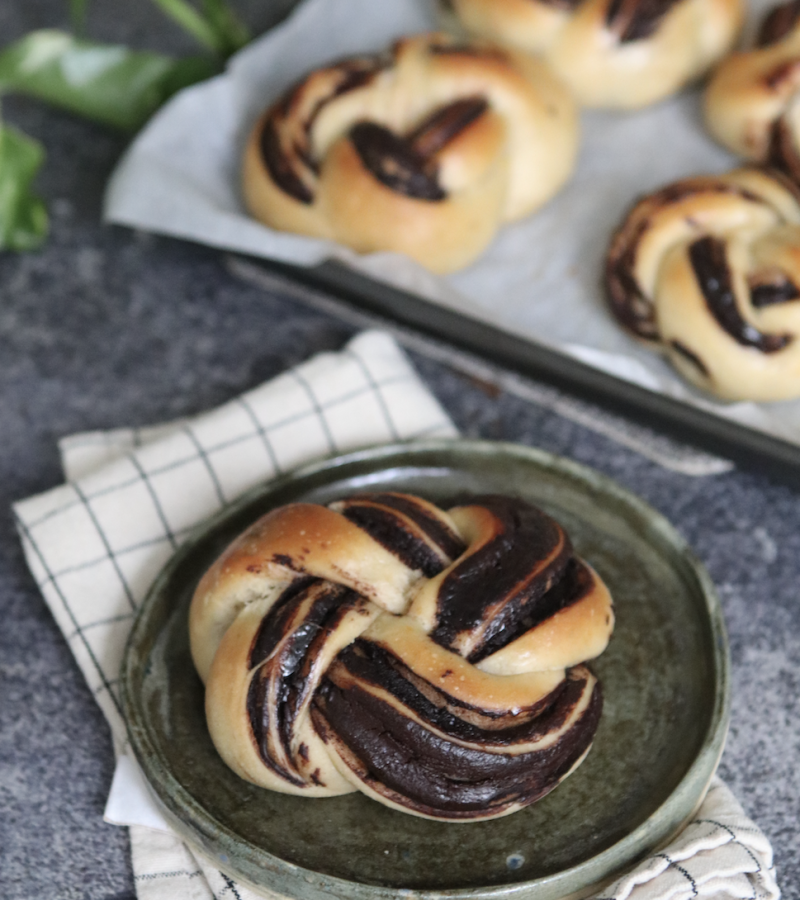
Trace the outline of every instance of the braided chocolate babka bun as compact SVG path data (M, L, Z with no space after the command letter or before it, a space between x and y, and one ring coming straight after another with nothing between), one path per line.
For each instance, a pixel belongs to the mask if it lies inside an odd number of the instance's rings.
M268 109L253 129L245 152L242 177L245 203L252 215L272 228L334 240L361 252L386 250L404 253L435 272L446 273L468 265L487 247L501 224L518 219L540 207L558 191L572 172L577 152L578 118L572 97L542 62L509 52L456 41L443 34L427 34L398 41L387 54L349 59L313 72Z
M269 789L309 797L328 797L358 790L390 807L419 816L446 821L482 820L511 813L546 795L582 761L591 746L602 708L600 684L584 663L606 648L614 623L611 596L598 575L573 552L570 539L557 522L532 505L507 496L484 496L445 512L421 498L399 493L366 493L323 506L298 502L271 511L244 532L207 571L196 589L190 612L191 655L206 686L206 714L212 740L225 762L243 778Z
M800 0L791 0L772 9L763 21L753 49L732 54L720 65L710 82L705 95L705 119L711 134L722 144L744 158L781 168L796 180L800 180Z
M675 367L690 381L724 399L766 401L800 397L800 188L780 172L747 166L724 175L689 178L670 185L637 202L614 237L607 256L606 287L611 309L621 324L636 337L665 352Z
M665 98L704 73L731 48L739 32L743 16L742 0L444 0L443 5L454 13L461 25L469 32L544 58L573 92L581 106L626 109L638 108Z

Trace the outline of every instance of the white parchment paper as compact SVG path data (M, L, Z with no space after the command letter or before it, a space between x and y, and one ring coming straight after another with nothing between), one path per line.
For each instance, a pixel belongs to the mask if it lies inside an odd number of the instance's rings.
M481 259L469 268L447 278L436 277L403 256L385 253L360 256L335 243L274 231L250 219L242 206L239 189L239 162L245 139L256 118L284 89L313 68L350 54L382 50L396 37L438 27L434 0L304 0L287 20L233 58L225 74L180 93L157 114L135 140L113 174L107 190L105 216L108 221L275 260L309 266L334 257L371 276L508 331L557 348L601 369L800 445L800 400L776 404L720 403L701 395L683 382L661 358L638 345L620 330L605 307L601 287L603 259L611 233L637 196L691 174L723 172L738 162L703 131L700 90L695 89L636 113L582 112L582 145L577 168L568 186L542 210L522 222L505 227ZM751 0L750 30L770 0Z

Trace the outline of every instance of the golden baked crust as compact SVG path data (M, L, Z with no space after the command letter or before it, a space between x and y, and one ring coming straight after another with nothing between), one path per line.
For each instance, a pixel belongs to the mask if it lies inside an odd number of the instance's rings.
M744 18L742 0L449 0L446 4L469 32L527 52L542 56L571 90L582 106L633 109L661 100L703 74L732 47Z
M778 171L747 167L719 176L702 176L678 181L637 202L613 238L607 258L606 285L610 307L621 324L637 337L663 352L686 379L724 399L767 401L800 397L800 188Z
M704 98L705 120L712 135L722 144L746 159L768 163L785 171L797 180L800 173L800 0L792 0L772 9L763 22L753 49L732 54L722 62L712 77Z
M543 63L517 54L457 42L444 34L429 34L401 40L384 56L355 58L315 71L267 110L252 131L244 155L242 178L244 200L252 215L273 228L335 240L360 252L388 250L404 253L437 273L453 271L472 262L491 241L501 223L524 217L550 199L571 175L577 151L577 115L570 95Z
M614 621L611 597L598 575L574 554L568 537L558 524L533 506L511 498L488 496L446 512L419 498L401 493L361 494L329 505L291 504L267 514L240 536L210 568L197 587L189 616L192 655L206 686L206 713L211 737L224 760L242 777L267 788L310 797L332 796L357 789L393 808L433 819L469 821L509 814L549 792L586 756L603 706L599 683L583 663L605 649Z

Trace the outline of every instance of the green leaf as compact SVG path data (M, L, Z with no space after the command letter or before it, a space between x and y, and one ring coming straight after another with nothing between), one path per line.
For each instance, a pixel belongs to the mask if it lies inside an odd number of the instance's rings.
M168 16L194 37L198 42L213 52L222 55L225 51L224 43L220 41L220 37L210 23L189 3L184 0L152 0L156 5Z
M84 30L88 5L89 0L70 0L70 19L73 31L81 34Z
M203 0L202 7L206 18L227 48L226 56L240 49L250 41L252 36L247 28L223 0Z
M208 58L192 57L177 60L161 54L129 50L123 46L100 44L79 39L61 31L43 30L31 33L0 51L0 92L15 91L32 96L87 118L127 131L135 131L177 90L213 75L219 68Z
M201 12L187 0L152 0L160 9L193 36L200 43L224 59L239 49L250 40L250 33L223 0L202 0Z
M40 144L24 135L15 129L0 122L0 249L29 250L38 247L46 236L48 228L48 216L43 202L31 192L30 186L44 159L44 152Z

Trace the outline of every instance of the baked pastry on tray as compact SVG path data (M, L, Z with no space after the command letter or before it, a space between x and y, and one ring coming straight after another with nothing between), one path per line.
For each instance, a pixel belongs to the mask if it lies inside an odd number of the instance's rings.
M240 776L266 788L307 797L327 797L358 790L388 806L415 815L446 821L476 821L512 813L547 794L583 760L590 748L602 708L600 684L583 662L603 652L615 623L611 598L599 576L575 554L565 530L537 507L507 496L483 496L446 511L416 496L393 493L365 493L323 506L296 502L268 513L239 536L201 578L190 608L192 658L206 686L206 713L211 736L222 758Z
M733 46L743 19L743 0L445 0L442 5L453 12L466 31L545 58L583 106L634 109L661 100L703 74Z
M747 51L733 53L721 63L710 82L705 95L705 119L711 134L726 147L748 160L768 163L784 170L796 180L800 180L800 0L791 0L772 9L762 22L754 47Z
M573 169L577 151L578 121L573 99L544 63L532 58L432 33L399 40L386 54L347 59L310 73L267 110L253 129L245 151L242 176L244 202L253 216L273 228L336 241L362 252L386 250L404 253L439 274L466 266L487 247L501 224L524 217L548 201L565 183Z
M613 238L607 256L605 280L610 308L622 326L647 344L665 353L674 367L692 383L724 399L766 401L800 397L800 187L779 171L747 166L724 175L687 178L664 187L636 203Z

